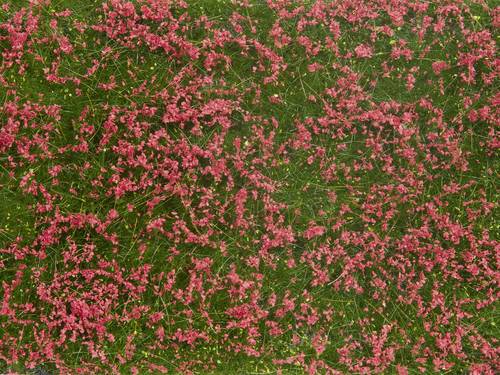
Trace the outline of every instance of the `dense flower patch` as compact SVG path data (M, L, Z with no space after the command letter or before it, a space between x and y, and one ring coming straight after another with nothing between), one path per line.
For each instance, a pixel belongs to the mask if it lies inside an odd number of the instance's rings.
M220 0L99 0L93 1L3 0L0 11L0 295L0 371L22 372L39 367L54 373L297 373L453 373L492 374L500 372L497 318L499 245L497 191L500 111L498 43L500 22L500 8L491 1L361 0Z

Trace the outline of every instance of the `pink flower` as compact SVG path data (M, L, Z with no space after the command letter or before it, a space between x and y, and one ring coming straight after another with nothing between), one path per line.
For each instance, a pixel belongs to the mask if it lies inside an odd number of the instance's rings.
M434 72L436 75L440 75L442 71L448 69L449 67L448 63L447 63L444 61L437 61L432 63L432 68Z
M355 49L356 56L359 58L369 58L373 56L373 48L370 46L366 44L360 44L362 45L358 45Z
M408 91L414 90L413 89L415 85L416 80L413 74L408 74L406 78L406 87Z
M303 236L307 239L311 239L315 237L321 236L325 233L326 229L324 226L321 226L315 225L312 221L309 225L308 229L304 232Z

